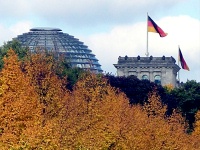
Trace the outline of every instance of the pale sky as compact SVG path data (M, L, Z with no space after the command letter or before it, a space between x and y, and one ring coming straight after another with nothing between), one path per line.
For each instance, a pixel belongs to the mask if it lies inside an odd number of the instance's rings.
M96 56L104 71L109 73L116 74L116 70L113 65L117 63L119 55L120 56L138 57L137 56L145 57L147 36L147 12L152 19L169 35L161 39L158 33L148 33L149 46L148 46L150 55L157 57L161 57L164 55L167 57L173 56L177 61L178 53L178 44L180 47L184 58L190 69L190 71L180 69L180 80L184 82L188 80L195 80L200 83L200 4L200 0L14 0L0 0L1 9L0 10L0 45L23 33L28 32L31 28L38 27L51 27L60 28L63 32L74 36L88 46Z

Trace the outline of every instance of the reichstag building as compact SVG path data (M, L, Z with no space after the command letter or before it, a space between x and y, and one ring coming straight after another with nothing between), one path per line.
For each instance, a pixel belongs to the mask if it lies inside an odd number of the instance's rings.
M61 32L62 30L58 28L33 28L27 33L23 33L22 35L18 35L16 38L12 38L17 40L21 43L23 47L29 47L30 51L33 51L38 48L43 49L61 54L65 56L65 57L70 63L72 67L77 67L82 68L87 70L87 69L95 73L101 73L104 71L101 69L101 65L98 62L98 60L89 48L82 42L78 39L73 36L66 33Z
M139 57L141 56L135 57L129 57L127 56L123 57L119 56L118 61L118 63L114 65L117 70L117 75L120 76L129 76L133 75L142 80L149 80L158 84L161 84L162 86L171 84L174 88L175 87L179 86L179 82L177 79L177 74L180 69L180 67L176 64L176 60L171 56L172 57L164 57L166 56L158 57L152 57L154 56L146 57Z
M58 28L31 28L30 32L19 35L14 39L18 40L22 45L24 47L29 47L30 51L33 51L38 48L42 48L46 50L51 51L64 55L65 57L70 63L72 67L77 67L89 70L95 73L102 73L101 65L98 62L98 60L92 52L86 45L78 39L73 36L66 33L61 32L62 30ZM117 76L129 76L133 75L142 80L146 79L161 85L166 85L170 84L174 86L174 87L178 86L178 82L176 78L178 72L180 68L176 63L175 59L172 57L152 57L154 56L146 57L129 57L127 56L123 57L119 56L117 64L113 64L117 70Z

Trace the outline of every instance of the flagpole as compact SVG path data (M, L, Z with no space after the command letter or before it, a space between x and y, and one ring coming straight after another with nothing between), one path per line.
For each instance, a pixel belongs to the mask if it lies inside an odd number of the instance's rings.
M146 53L145 54L147 58L149 56L148 47L148 11L147 14L147 42Z
M179 65L179 60L180 62L179 58L180 60L179 51L180 48L178 44L178 67ZM180 69L178 72L178 78L180 84Z

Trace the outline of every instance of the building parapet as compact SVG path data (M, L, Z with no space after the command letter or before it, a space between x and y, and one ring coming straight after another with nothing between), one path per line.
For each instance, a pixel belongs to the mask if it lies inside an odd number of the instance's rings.
M171 56L172 57L164 57L166 56L158 57L152 57L154 56L146 57L139 57L141 56L133 57L129 57L127 56L123 57L119 56L118 61L118 63L114 65L117 70L117 75L120 76L127 76L134 75L138 77L140 79L149 79L150 81L158 83L158 81L163 85L172 84L174 87L178 85L176 85L177 80L176 79L177 73L180 69L180 67L176 64L176 60Z

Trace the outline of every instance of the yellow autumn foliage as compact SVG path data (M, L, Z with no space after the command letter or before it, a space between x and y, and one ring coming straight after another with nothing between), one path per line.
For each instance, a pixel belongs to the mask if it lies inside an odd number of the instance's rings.
M165 116L166 106L161 103L160 97L155 90L148 94L148 100L143 106L139 105L130 105L128 99L125 94L109 85L107 81L102 75L98 75L91 73L86 73L76 84L71 93L63 87L65 82L56 75L55 70L55 66L53 58L42 53L38 53L30 55L22 67L21 63L14 52L10 50L4 60L5 65L0 74L0 148L3 150L34 150L32 149L41 150L108 150L196 150L200 149L199 139L199 113L197 113L196 120L195 131L191 134L187 134L185 130L186 124L184 119L179 111L175 109L171 116Z
M5 145L5 149L17 144L26 129L31 127L33 124L37 123L36 120L40 120L40 114L41 106L39 102L37 100L38 96L35 92L33 87L31 86L30 85L29 78L24 75L20 68L20 64L18 61L18 59L13 50L9 50L7 56L8 57L4 57L4 67L1 72L0 75L0 79L1 83L0 88L2 92L1 91L0 100L0 125L1 131L0 142L0 147L2 146L1 145Z

